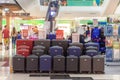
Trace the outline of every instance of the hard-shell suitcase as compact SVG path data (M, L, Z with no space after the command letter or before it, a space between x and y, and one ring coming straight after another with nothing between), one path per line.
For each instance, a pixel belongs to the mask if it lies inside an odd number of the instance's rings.
M52 40L52 46L59 46L63 47L64 52L63 50L63 52L65 56L67 56L66 52L67 54L68 42L69 44L68 40Z
M16 41L17 47L18 49L18 46L23 45L29 46L31 51L33 47L33 40L23 39L19 39Z
M50 47L50 54L52 57L58 55L63 55L63 48L59 46L54 46Z
M26 71L38 71L38 56L35 55L31 55L27 57L26 60Z
M82 43L74 42L75 43L70 43L69 46L75 46L80 47L81 50L83 50L83 44Z
M68 72L72 72L70 71L74 72L78 72L78 57L77 56L69 55L71 56L67 56L66 65L66 71Z
M58 56L54 56L53 59L53 71L56 72L65 72L65 57L60 55L56 55Z
M86 56L87 55L92 57L95 56L99 54L99 52L95 50L87 50L86 52Z
M36 46L35 47L34 45L33 50L39 50L40 49L45 50L45 47L40 45Z
M113 48L106 48L106 54L105 52L106 56L106 61L108 62L112 62L113 60Z
M44 55L40 56L40 61L39 59L40 63L39 65L40 69L39 67L40 72L44 71L48 71L51 72L52 70L51 71L52 67L52 60L51 56L47 55Z
M16 72L17 71L21 71L25 72L25 57L20 55L17 55L13 56L13 61L12 59L13 65L13 71Z
M30 55L30 51L27 49L19 49L18 51L17 49L17 54L21 55L26 57Z
M85 72L91 73L92 69L91 71L92 67L92 63L91 65L92 60L90 56L84 55L79 57L81 58L78 60L80 60L79 63L79 69L80 73Z
M80 47L74 46L72 46L68 48L68 55L72 55L80 57L79 56L81 55L81 51Z
M34 42L34 46L40 45L45 47L45 54L48 54L49 49L50 45L50 40L41 39L39 40L35 40Z
M44 54L44 50L38 49L40 50L32 50L32 54L39 56L43 55Z
M102 55L96 55L98 56L94 56L93 59L93 73L100 72L104 73L104 66L105 68L104 64L105 66L104 61L104 56Z

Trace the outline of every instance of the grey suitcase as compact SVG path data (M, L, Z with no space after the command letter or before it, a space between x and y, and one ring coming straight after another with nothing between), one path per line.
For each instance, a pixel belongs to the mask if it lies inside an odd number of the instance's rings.
M40 49L45 50L45 47L40 45L36 45L38 46L34 46L33 49L34 50L36 50Z
M38 56L34 55L31 55L27 57L26 60L26 70L27 72L32 71L38 71Z
M16 55L14 56L13 57L13 62L12 60L13 64L13 71L15 72L20 71L25 72L25 57L20 55Z
M104 73L104 66L105 68L104 64L105 66L104 61L104 56L102 55L96 55L98 56L94 56L93 59L93 73L95 73L99 72Z
M65 57L60 55L56 55L58 56L54 56L53 59L53 71L56 72L65 72Z
M69 72L78 72L78 57L73 55L69 55L71 56L67 56L66 65L66 71Z
M91 73L91 68L92 70L91 65L92 67L91 62L91 57L86 55L82 55L84 56L80 56L79 67L79 69L80 73L85 72Z
M40 45L45 47L45 54L48 54L49 49L50 45L50 40L42 39L38 40L35 40L34 42L34 46Z
M44 54L44 50L38 49L40 50L32 50L32 54L39 56L43 55Z

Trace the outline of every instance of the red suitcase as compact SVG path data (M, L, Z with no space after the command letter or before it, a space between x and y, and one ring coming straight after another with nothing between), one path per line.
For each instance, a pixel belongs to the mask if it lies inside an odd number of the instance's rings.
M27 49L19 49L21 50L17 50L17 54L21 55L26 57L30 55L30 51Z

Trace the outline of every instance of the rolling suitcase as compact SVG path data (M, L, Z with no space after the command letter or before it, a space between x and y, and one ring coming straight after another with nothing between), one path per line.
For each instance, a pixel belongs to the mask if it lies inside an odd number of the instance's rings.
M81 55L81 51L80 47L74 46L72 46L68 48L68 55L72 55L80 57L79 56Z
M77 56L69 55L71 56L67 56L66 65L66 71L69 72L78 72L78 57Z
M94 56L93 59L93 73L100 72L104 73L104 66L105 68L104 64L105 66L104 61L104 56L100 55L96 55L98 56Z
M108 62L112 62L113 60L113 48L106 48L106 54L105 52L106 56L106 61Z
M38 71L38 56L34 55L31 55L27 57L26 60L26 70L27 72L32 71Z
M63 55L63 48L59 46L54 46L50 47L50 54L52 57L58 55Z
M14 72L21 71L25 72L25 57L20 55L16 55L14 56L13 57L13 61L12 59L13 65L13 70Z
M44 71L48 71L51 72L52 66L52 60L51 56L47 55L43 55L41 56L40 57L40 61L39 59L40 63L40 67L39 65L40 69L39 67L40 72Z
M40 45L45 47L45 52L43 53L48 54L49 49L50 45L50 40L41 39L39 40L35 40L34 42L34 46Z
M92 57L95 56L99 54L98 51L94 50L87 50L86 52L86 56L87 55Z
M92 60L90 56L84 55L85 56L80 56L80 57L79 61L80 59L79 64L79 69L80 73L85 72L91 73L92 69L91 71L92 67L91 68L92 65L91 64Z
M40 50L32 50L32 54L39 56L43 55L44 54L44 50L38 49Z
M21 55L26 57L30 55L30 51L27 49L19 49L18 51L17 49L17 54Z
M69 44L68 40L52 40L52 46L59 46L63 47L63 50L64 56L67 56L66 52L67 54L68 42Z
M60 55L56 55L58 56L54 56L53 59L53 71L56 72L65 72L65 57Z
M34 45L33 50L39 50L40 49L45 50L45 47L43 46L37 45L39 46L35 46Z
M83 44L82 43L74 42L75 43L70 43L69 46L75 46L80 47L81 50L83 50Z

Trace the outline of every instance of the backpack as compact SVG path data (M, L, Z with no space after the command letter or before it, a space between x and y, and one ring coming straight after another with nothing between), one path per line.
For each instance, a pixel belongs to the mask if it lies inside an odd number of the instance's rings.
M100 29L97 27L96 27L92 29L91 36L92 39L99 39L100 37Z

